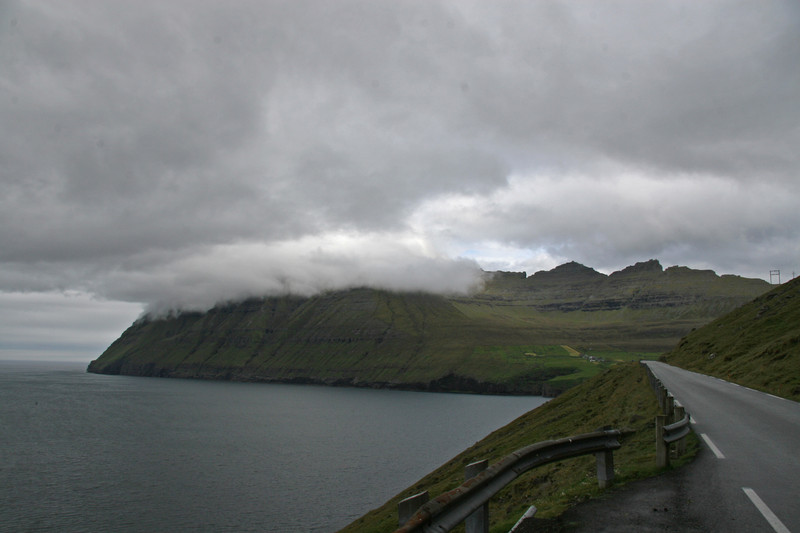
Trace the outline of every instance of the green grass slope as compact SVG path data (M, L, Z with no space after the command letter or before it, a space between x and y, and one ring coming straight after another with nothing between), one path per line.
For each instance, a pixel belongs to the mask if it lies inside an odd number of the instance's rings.
M427 490L432 498L463 483L464 467L471 462L488 459L490 464L529 444L593 431L604 426L633 429L635 433L623 439L622 448L614 453L616 485L656 474L653 422L659 408L641 365L634 363L624 363L616 366L570 390L491 434L376 509L369 512L340 531L345 532L390 532L398 527L397 505L399 501L411 495ZM565 460L526 473L490 500L491 532L508 531L530 505L537 505L537 520L553 519L571 505L599 495L603 492L597 487L595 460L593 456ZM686 460L696 451L697 441L691 436L689 445L690 451L682 460Z
M293 382L430 390L554 395L607 368L614 360L653 356L673 347L685 333L765 291L767 282L674 267L664 270L657 261L648 261L607 276L573 262L529 277L521 273L488 274L485 291L465 298L419 293L398 293L364 288L325 293L309 298L285 296L254 299L218 306L205 313L184 313L170 317L138 320L89 367L90 372L153 376Z
M720 377L753 388L771 393L800 402L800 277L778 286L767 293L702 327L688 334L665 358L668 363L699 372Z
M480 392L554 394L569 385L567 381L547 390L547 380L582 370L571 359L560 366L555 358L537 359L523 353L538 331L527 321L483 313L470 317L443 296L418 293L399 294L367 289L355 289L309 298L267 298L215 308L207 313L187 313L168 319L138 321L89 366L91 372L216 379L261 380ZM548 328L541 325L540 334Z

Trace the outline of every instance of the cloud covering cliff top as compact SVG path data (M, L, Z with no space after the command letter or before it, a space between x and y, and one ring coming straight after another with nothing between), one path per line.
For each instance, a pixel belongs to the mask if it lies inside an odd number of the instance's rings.
M765 278L771 269L782 268L786 279L797 265L800 192L800 9L794 1L612 2L328 1L143 2L44 0L33 3L3 2L0 7L0 296L9 303L27 294L79 294L99 302L128 302L137 308L206 307L219 300L288 289L303 292L360 284L414 289L465 290L479 268L535 271L573 260L607 272L646 259Z

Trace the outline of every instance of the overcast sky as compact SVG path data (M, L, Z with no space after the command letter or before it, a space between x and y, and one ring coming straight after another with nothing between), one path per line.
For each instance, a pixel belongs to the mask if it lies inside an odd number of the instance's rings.
M68 358L87 360L97 357L143 310L206 309L219 301L290 290L306 294L337 287L372 285L396 289L469 290L479 269L536 272L573 260L607 273L646 259L765 279L777 268L785 282L799 266L800 179L800 4L793 1L433 1L230 1L0 0L0 358Z

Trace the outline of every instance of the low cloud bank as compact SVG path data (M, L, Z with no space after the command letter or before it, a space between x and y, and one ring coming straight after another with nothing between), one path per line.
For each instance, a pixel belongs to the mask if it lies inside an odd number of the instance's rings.
M140 263L130 270L118 269L92 289L120 300L147 302L146 313L156 316L178 311L205 311L219 303L238 301L251 297L289 294L309 296L322 292L363 286L396 291L421 291L444 294L465 294L480 288L482 271L475 260L446 258L432 252L422 240L395 234L330 234L276 243L237 243L194 249L180 256L142 268Z

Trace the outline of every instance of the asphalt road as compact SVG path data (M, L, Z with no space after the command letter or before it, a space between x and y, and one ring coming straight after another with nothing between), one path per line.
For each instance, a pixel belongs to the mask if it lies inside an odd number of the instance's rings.
M710 531L724 531L800 533L800 403L784 399L658 362L647 362L654 373L691 415L694 432L704 440L706 449L699 464L689 466L682 484L684 514Z

